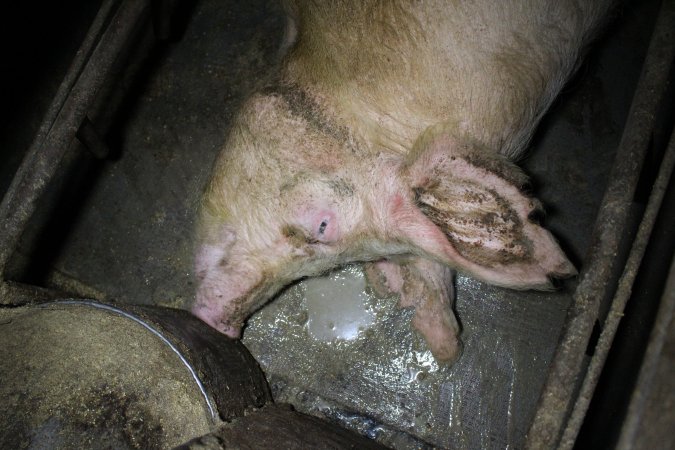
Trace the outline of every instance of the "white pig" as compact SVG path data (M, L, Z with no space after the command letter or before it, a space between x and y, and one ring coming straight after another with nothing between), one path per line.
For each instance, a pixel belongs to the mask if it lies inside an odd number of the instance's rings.
M550 277L568 277L576 273L550 233L535 221L541 205L522 190L528 179L511 161L523 152L544 112L577 66L581 52L611 6L608 1L574 0L362 1L300 0L286 5L290 17L286 44L290 49L276 83L251 97L240 110L216 165L201 208L195 269L198 285L192 313L230 337L239 337L246 318L293 280L322 273L346 263L370 261L366 273L375 292L400 294L400 306L416 308L412 326L422 334L438 362L454 361L460 347L457 322L452 312L452 270L458 269L487 282L516 289L550 289Z

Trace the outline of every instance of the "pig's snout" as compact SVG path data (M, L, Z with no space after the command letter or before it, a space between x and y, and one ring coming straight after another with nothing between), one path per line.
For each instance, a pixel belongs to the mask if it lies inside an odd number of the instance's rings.
M242 325L234 325L226 321L222 320L223 312L221 311L216 311L217 305L205 303L196 303L192 308L192 314L197 317L208 325L229 337L237 339L241 337Z
M215 233L216 239L210 240L200 246L197 252L195 260L195 272L198 285L191 313L213 328L226 335L233 338L240 338L244 317L241 317L242 304L244 295L257 280L249 275L255 271L242 265L242 271L228 271L226 261L230 258L232 246L236 240L235 233L231 228L224 226L218 226Z

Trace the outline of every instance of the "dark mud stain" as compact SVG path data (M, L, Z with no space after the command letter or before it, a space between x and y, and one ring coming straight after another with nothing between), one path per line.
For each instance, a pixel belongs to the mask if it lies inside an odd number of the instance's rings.
M346 143L350 142L350 133L347 127L339 125L327 117L323 109L307 92L296 85L292 84L279 84L264 89L263 93L269 95L277 95L284 99L291 113L307 122L311 127L320 133L325 134L342 143Z
M456 250L464 257L475 263L488 267L498 264L505 265L524 262L532 259L533 243L523 234L523 224L518 215L509 205L507 201L494 190L480 192L468 191L462 200L477 206L468 212L454 210L451 201L443 197L443 193L434 192L438 189L428 189L416 188L415 193L415 202L422 212L436 225L440 228ZM486 235L498 239L502 245L497 249L488 248L480 238ZM488 200L495 203L498 208L488 211L480 207ZM475 234L470 234L468 230L475 230Z
M342 178L338 178L329 180L328 184L335 194L341 198L346 198L353 197L355 189L353 185L344 179Z
M466 155L462 158L469 164L476 167L484 170L493 174L521 190L525 190L529 189L529 181L527 176L514 164L499 155L492 155L488 156L475 152Z
M164 432L161 424L153 419L153 412L143 407L144 401L134 394L126 394L121 390L103 385L83 395L81 405L72 403L69 410L64 411L64 415L73 419L73 428L89 434L95 433L103 440L112 443L120 441L125 443L129 448L140 449L161 449L164 441Z
M304 230L303 230L298 227L286 224L282 227L281 231L282 235L286 238L291 245L297 248L305 247L308 244L314 244L319 242L317 240L312 238L306 234Z

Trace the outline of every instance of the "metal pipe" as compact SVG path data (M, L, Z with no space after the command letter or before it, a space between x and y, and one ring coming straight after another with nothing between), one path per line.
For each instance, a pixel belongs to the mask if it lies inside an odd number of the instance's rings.
M639 439L638 432L642 423L644 410L653 386L653 380L659 367L659 363L663 361L662 351L668 335L674 325L673 320L675 313L675 257L670 268L663 295L656 318L656 322L652 331L636 386L632 394L626 420L623 425L618 444L616 448L620 450L628 450L634 448Z
M52 103L36 137L14 178L0 206L0 281L4 281L6 267L30 218L34 213L37 202L56 173L59 163L70 146L78 130L86 117L87 111L118 61L118 57L129 43L143 20L149 16L151 0L124 0L113 13L115 1L108 1L103 4ZM3 296L0 303L6 303L11 300Z
M596 347L595 355L592 359L572 413L562 438L559 448L564 449L572 449L583 421L621 319L626 305L632 293L632 288L659 212L675 165L675 133L673 133L650 196L649 201L621 279L608 316Z
M665 0L662 5L626 124L595 225L594 238L588 263L573 297L573 303L568 314L562 337L548 375L535 416L526 439L526 448L554 448L560 444L561 435L572 409L584 370L585 358L584 350L588 344L602 300L613 294L615 287L610 281L617 264L616 252L626 228L632 201L660 104L666 88L675 53L675 40L672 35L675 28L675 0Z

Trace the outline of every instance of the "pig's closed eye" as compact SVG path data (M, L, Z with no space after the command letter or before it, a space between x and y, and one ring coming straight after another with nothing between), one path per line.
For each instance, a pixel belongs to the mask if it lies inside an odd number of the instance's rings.
M323 209L311 209L301 213L299 219L299 224L301 228L305 230L307 243L321 243L325 244L335 242L339 237L339 222L334 211Z
M335 242L339 237L338 222L332 213L328 215L319 216L319 220L316 221L314 227L314 236L319 242L326 243Z

